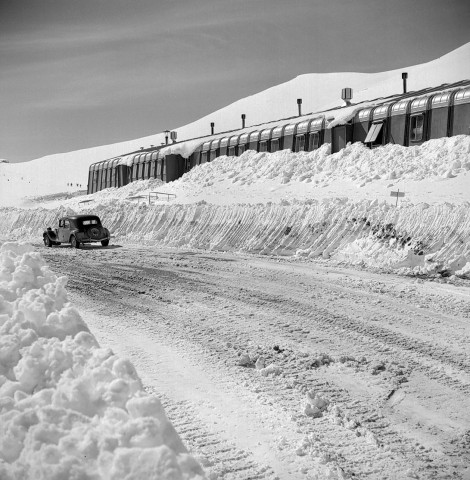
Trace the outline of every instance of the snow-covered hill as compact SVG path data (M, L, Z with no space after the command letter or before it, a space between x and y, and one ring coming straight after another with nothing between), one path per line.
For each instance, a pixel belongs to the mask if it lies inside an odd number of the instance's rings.
M180 140L206 135L210 133L210 122L215 122L216 133L241 127L240 114L245 113L247 117L247 126L263 123L274 119L287 118L297 115L297 98L303 98L302 110L304 114L319 111L341 105L340 93L343 87L351 87L354 91L354 103L399 93L402 91L401 71L408 71L408 90L416 90L470 78L470 42L444 56L422 65L404 67L393 71L370 74L360 73L348 73L308 74L299 76L290 81L240 100L194 122L176 129ZM162 132L151 136L119 143L52 155L20 164L0 164L0 205L19 205L23 197L75 191L86 188L88 168L91 163L139 149L142 146L159 145L165 140Z

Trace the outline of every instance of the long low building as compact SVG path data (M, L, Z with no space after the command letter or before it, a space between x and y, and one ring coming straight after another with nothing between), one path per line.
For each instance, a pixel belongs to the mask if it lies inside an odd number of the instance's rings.
M133 181L154 178L167 182L174 181L192 168L202 163L209 162L222 155L239 156L245 151L272 152L285 149L295 152L315 150L325 143L331 143L331 153L338 152L349 143L362 142L372 148L391 143L407 146L419 145L428 140L470 133L470 79L459 82L360 103L300 116L277 120L264 124L182 141L129 153L92 164L89 169L88 194L112 187L121 187Z

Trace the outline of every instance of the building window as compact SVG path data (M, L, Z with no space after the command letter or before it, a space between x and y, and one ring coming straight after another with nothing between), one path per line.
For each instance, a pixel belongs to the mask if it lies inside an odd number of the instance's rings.
M202 152L201 159L200 163L203 164L201 163L206 163L208 160L208 153L209 152L206 151Z
M309 151L311 151L315 150L319 148L319 144L320 140L319 132L313 132L309 134Z
M297 135L295 141L295 152L305 151L305 135Z
M379 133L383 132L383 122L379 122L377 123L373 123L364 141L364 143L368 143L375 144L375 145L382 144L382 134L379 135Z
M231 146L230 148L229 146L228 152L228 156L235 156L235 147Z
M275 152L279 150L279 139L275 139L271 140L271 152Z
M166 182L166 164L165 159L162 159L162 181L165 182Z
M411 117L410 122L411 120L410 129L410 140L413 142L417 142L421 141L423 137L424 121L424 115L422 114L418 114L420 115L415 115Z
M244 153L245 149L246 146L243 143L243 145L239 145L238 148L238 155L242 155L240 154Z
M259 145L259 152L267 152L267 141L261 141Z

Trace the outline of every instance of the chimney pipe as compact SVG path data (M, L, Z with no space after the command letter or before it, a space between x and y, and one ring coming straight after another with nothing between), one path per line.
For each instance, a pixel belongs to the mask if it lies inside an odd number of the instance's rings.
M298 111L298 115L300 116L302 115L301 110L302 100L300 97L298 100L297 98Z
M353 91L352 88L347 87L342 89L341 97L342 99L346 104L346 106L351 106L351 100L353 95Z
M168 145L168 139L170 131L169 130L165 130L164 132L165 138L165 144Z
M244 114L241 115L242 123L242 128L245 128L245 123L246 115Z
M211 129L211 135L214 135L214 131L215 123L213 122L210 123Z
M403 88L403 93L407 93L407 83L408 73L406 72L402 72Z

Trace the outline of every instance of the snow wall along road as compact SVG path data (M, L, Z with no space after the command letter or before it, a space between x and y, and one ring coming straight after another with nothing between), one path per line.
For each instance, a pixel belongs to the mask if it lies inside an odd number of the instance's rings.
M172 247L245 252L274 255L330 258L340 262L383 268L404 273L454 275L470 278L470 211L468 202L429 204L400 203L397 208L392 202L347 198L308 199L245 204L215 205L202 200L197 203L140 205L128 200L122 195L127 188L135 190L139 181L126 187L99 192L84 210L76 204L52 210L0 209L0 227L2 232L10 232L10 238L39 242L46 225L56 225L60 215L76 213L97 213L112 233L114 243L129 241ZM299 189L308 182L320 183L327 181L331 183L347 179L362 183L378 177L386 183L391 179L422 180L427 178L460 177L465 181L469 172L470 136L462 136L427 142L423 146L406 148L391 144L372 151L360 144L354 144L332 156L326 147L311 153L289 154L285 151L274 154L247 152L238 158L222 157L213 162L197 167L174 183L173 189L184 187L186 191L203 187L210 189L214 183L224 181L240 185L250 183L256 188L266 190L266 180L297 184Z
M147 243L164 246L227 251L238 251L277 255L291 255L329 258L347 263L407 271L411 269L416 273L444 273L465 276L470 274L470 218L468 205L408 205L397 208L389 204L367 201L354 202L338 199L280 204L220 206L205 204L140 206L127 202L118 206L99 206L92 211L100 216L113 235L113 242L126 241ZM45 225L55 225L61 215L73 213L70 209L49 210L41 209L29 210L9 209L2 213L2 229L15 233L13 237L29 239L34 233L38 242Z

